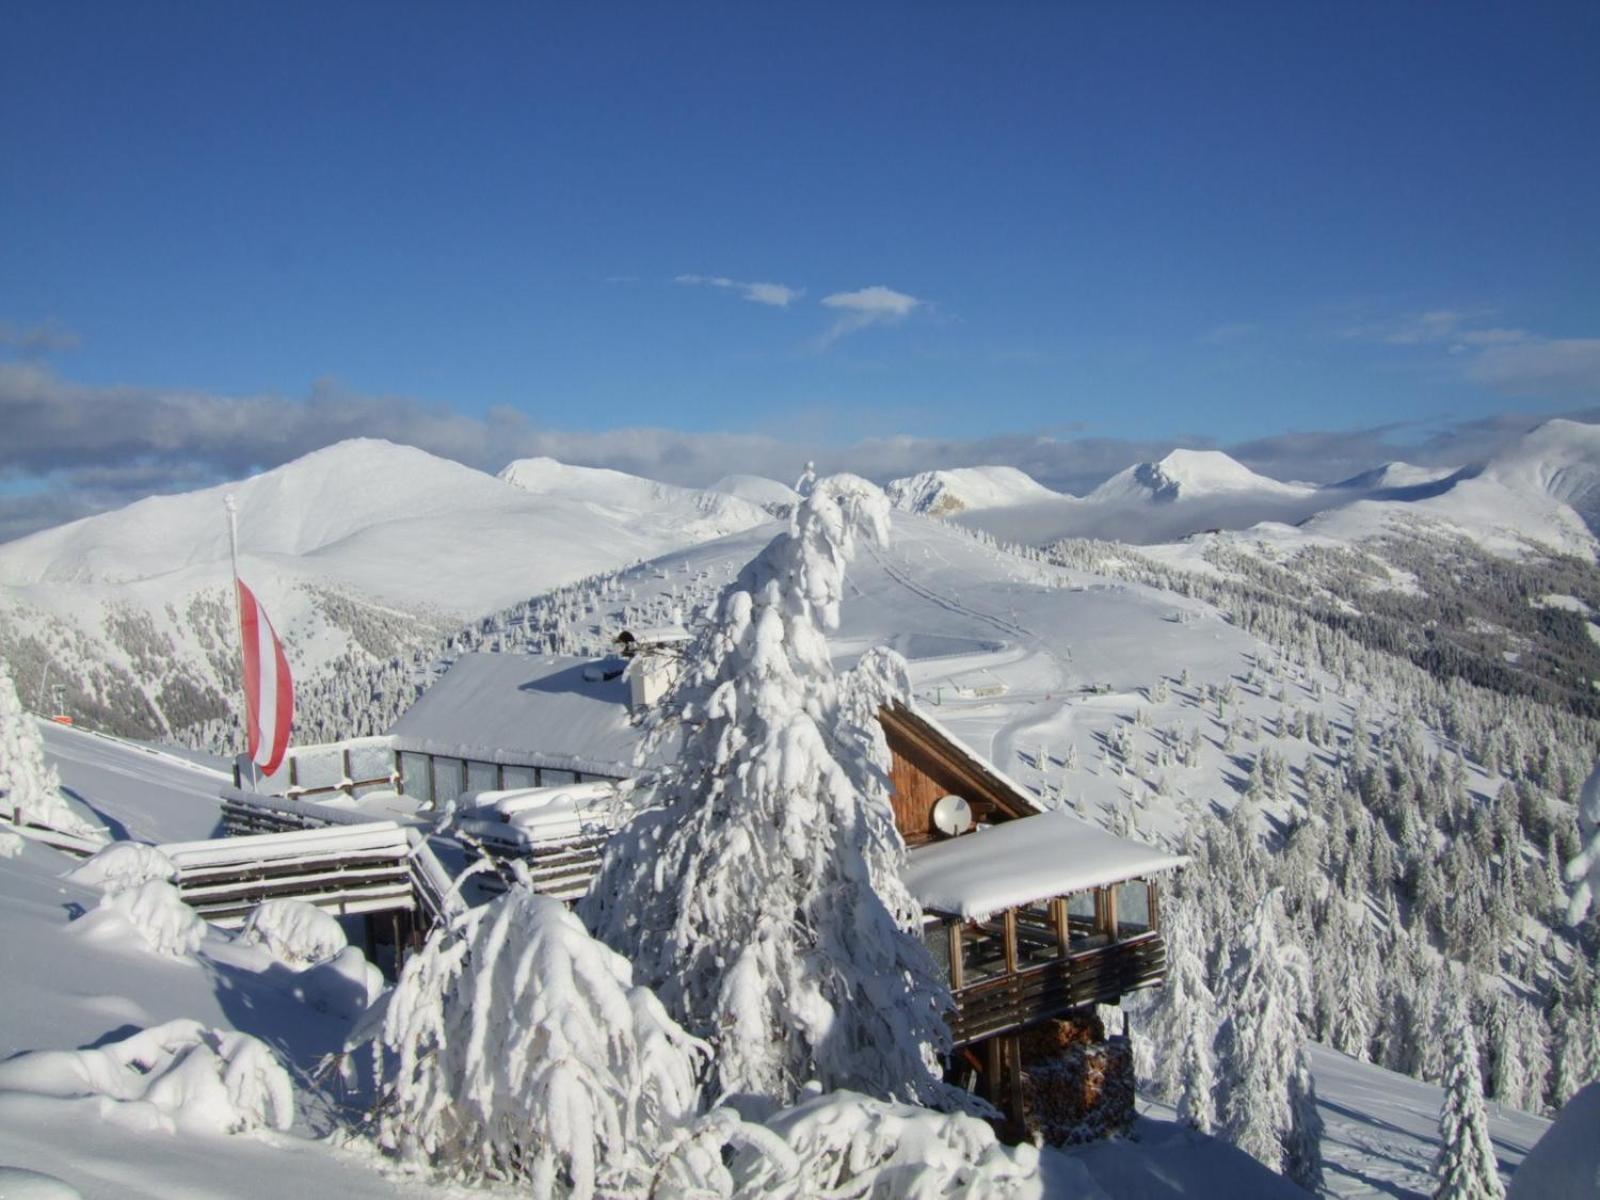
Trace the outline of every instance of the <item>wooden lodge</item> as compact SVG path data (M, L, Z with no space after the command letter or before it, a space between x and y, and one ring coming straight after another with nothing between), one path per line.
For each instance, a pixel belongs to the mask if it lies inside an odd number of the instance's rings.
M1188 860L1107 831L1062 812L1043 812L1031 794L918 707L896 703L879 714L891 757L892 800L897 828L908 845L907 885L925 912L924 942L948 980L954 1000L949 1080L982 1093L1004 1116L1009 1133L1070 1141L1115 1128L1132 1114L1131 1055L1126 1037L1106 1037L1094 1009L1163 980L1167 961L1159 923L1158 878ZM638 687L611 663L504 655L464 655L388 735L335 746L298 748L270 790L225 789L229 828L250 833L393 819L425 832L442 809L455 811L450 834L473 855L522 859L536 887L570 901L585 893L616 819L625 815L617 797L637 740Z
M1107 1044L1093 1006L1114 1005L1132 991L1159 984L1165 976L1166 950L1160 931L1156 876L1185 864L1186 859L1113 834L1062 812L1042 813L1027 792L917 709L896 705L880 714L892 758L891 776L897 825L910 850L906 883L925 911L925 943L949 980L954 1000L951 1078L980 1091L1004 1114L1014 1131L1042 1132L1048 1138L1083 1136L1131 1115L1131 1074L1118 1093L1130 1107L1125 1115L1101 1111L1104 1088L1092 1060L1117 1060L1131 1073L1127 1044Z

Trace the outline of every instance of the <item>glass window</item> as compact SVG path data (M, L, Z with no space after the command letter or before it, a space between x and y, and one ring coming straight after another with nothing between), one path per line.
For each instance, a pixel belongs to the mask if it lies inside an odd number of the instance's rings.
M542 785L547 787L568 785L577 782L576 774L572 772L548 768L543 768L541 772Z
M513 766L509 765L504 768L503 779L504 789L519 789L532 788L536 786L534 768L525 766Z
M497 788L498 772L495 764L468 760L467 765L467 779L466 790L470 792L493 790Z
M296 783L302 790L336 788L344 777L344 764L342 751L337 747L319 747L313 749L309 748L296 755Z
M464 765L462 760L440 756L433 759L434 779L434 804L441 807L459 798L464 789Z
M356 781L383 779L390 775L394 769L394 752L390 747L381 745L359 745L351 748L350 753L351 780Z
M414 752L401 752L400 763L403 776L403 785L405 793L416 798L423 804L431 804L433 798L428 769L428 755Z
M1119 885L1117 892L1117 933L1119 938L1126 938L1147 932L1151 928L1148 884L1143 881L1132 881Z
M946 982L950 982L949 937L949 926L942 920L926 921L923 927L923 939L940 975Z
M1097 923L1096 893L1091 891L1073 893L1068 899L1068 914L1070 933L1069 949L1074 950L1090 948L1102 941Z
M962 928L961 947L964 987L1006 973L1006 967L1003 925L997 920L986 922L968 922Z

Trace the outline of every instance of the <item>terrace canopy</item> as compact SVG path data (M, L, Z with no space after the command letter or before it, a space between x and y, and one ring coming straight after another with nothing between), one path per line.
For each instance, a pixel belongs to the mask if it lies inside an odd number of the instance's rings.
M1060 811L1008 821L955 838L911 849L904 882L925 909L969 920L983 920L999 912L1051 897L1064 896L1184 866L1190 859L1109 833Z

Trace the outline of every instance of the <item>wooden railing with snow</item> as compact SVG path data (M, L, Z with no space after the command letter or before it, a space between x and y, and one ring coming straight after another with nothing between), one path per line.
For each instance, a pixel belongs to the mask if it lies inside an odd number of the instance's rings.
M958 1047L1065 1015L1088 1004L1116 1003L1122 996L1161 981L1166 973L1166 948L1161 934L1150 931L1135 938L1067 955L1049 962L1012 971L954 991L956 1008L950 1019L954 1043Z
M434 919L453 911L448 877L419 833L390 821L365 823L164 845L160 848L178 870L176 885L183 899L209 921L226 926L239 925L261 901L278 898L301 900L336 916L422 910Z

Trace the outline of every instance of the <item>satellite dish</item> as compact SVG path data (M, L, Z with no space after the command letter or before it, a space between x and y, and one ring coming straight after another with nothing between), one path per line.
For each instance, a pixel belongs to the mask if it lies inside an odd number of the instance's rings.
M970 805L964 798L958 795L950 794L941 798L934 806L932 812L932 820L936 829L944 835L952 837L965 833L973 827L973 817Z

